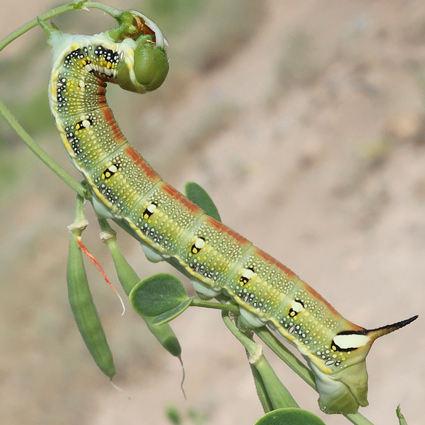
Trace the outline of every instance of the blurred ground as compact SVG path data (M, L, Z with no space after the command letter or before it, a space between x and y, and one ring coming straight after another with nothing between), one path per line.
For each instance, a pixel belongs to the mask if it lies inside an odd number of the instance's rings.
M365 327L376 327L420 314L416 323L379 341L368 356L370 406L360 411L375 424L396 424L395 409L400 402L409 425L423 425L425 365L424 306L425 284L425 4L420 0L355 1L223 0L158 0L146 1L110 1L111 6L140 9L158 23L170 40L171 73L160 91L141 97L112 87L109 100L124 133L166 180L182 191L185 181L194 180L206 188L216 202L224 222L290 267L349 319ZM119 303L94 269L88 275L119 371L114 382L131 395L131 401L111 387L95 366L79 337L68 306L65 282L68 236L66 226L73 221L74 194L33 156L0 119L0 271L0 417L3 424L100 424L167 424L165 409L173 405L184 415L191 408L210 425L251 424L262 415L243 350L222 325L218 312L191 309L172 323L184 349L186 402L180 390L181 370L178 361L163 351L131 310L121 319ZM2 98L39 144L73 175L79 177L65 156L49 113L46 93L51 57L41 30L35 29L0 54L0 92ZM50 0L1 2L0 37L53 6ZM280 376L302 407L322 416L328 425L349 423L344 418L320 414L314 393L284 365L268 355ZM113 22L96 10L54 19L65 31L91 33L107 29ZM136 243L120 233L119 243L142 277L168 268L148 263ZM88 213L93 223L84 240L113 278L114 272L104 245L98 241L92 213Z

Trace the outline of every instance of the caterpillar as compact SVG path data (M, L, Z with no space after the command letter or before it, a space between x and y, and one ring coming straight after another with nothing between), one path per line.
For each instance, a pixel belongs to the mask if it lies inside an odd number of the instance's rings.
M253 328L267 325L296 347L309 365L314 375L319 394L319 406L326 413L355 413L360 406L367 406L368 379L365 359L373 343L376 339L411 323L416 317L374 329L365 329L345 319L322 297L288 268L235 232L208 215L162 179L129 143L121 132L107 103L105 96L107 83L115 83L126 90L142 93L156 89L162 84L168 74L167 42L159 28L145 16L136 11L128 11L135 32L112 30L92 36L65 34L58 30L51 30L49 40L53 56L49 93L50 107L67 153L76 168L82 173L92 192L92 202L98 217L124 221L136 234L148 259L154 262L172 260L184 268L199 296L206 299L225 294L239 307L241 321L247 326Z

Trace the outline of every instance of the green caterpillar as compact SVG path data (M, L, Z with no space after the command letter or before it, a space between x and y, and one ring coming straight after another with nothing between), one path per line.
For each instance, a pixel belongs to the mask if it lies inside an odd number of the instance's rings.
M114 30L92 36L70 35L52 30L49 41L53 51L53 65L49 90L51 110L69 156L78 170L82 172L92 191L94 208L99 216L121 220L131 227L139 239L147 257L154 262L172 258L190 274L194 288L202 298L210 298L223 293L232 299L239 306L241 319L250 327L269 326L294 345L306 359L314 374L320 396L319 403L322 410L328 413L355 413L359 406L367 406L367 375L365 359L373 342L378 338L411 323L416 317L369 331L346 320L316 292L289 269L235 232L209 216L160 178L123 136L105 100L106 82L116 83L126 90L142 93L158 88L166 77L168 70L165 39L157 26L138 11L129 11L137 32L130 34Z

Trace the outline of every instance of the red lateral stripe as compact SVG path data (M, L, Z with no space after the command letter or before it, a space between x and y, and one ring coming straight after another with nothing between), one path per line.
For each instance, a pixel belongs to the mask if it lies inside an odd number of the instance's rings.
M111 109L109 108L104 108L103 111L102 109L105 120L109 123L112 123L114 120L115 122Z
M314 297L317 301L321 302L326 305L326 306L333 315L338 317L339 319L341 316L330 303L325 300L321 295L314 290L314 289L304 282L303 283L303 289ZM352 325L358 330L363 329L356 325Z
M286 275L291 279L298 278L296 274L291 270L271 256L258 248L256 248L255 252L264 259L270 263L276 266L286 273Z
M163 183L162 187L166 193L168 193L171 197L175 199L185 206L190 212L197 213L201 213L202 211L199 207L190 201L179 192L171 186L166 183Z
M128 145L124 147L124 152L129 155L136 165L139 166L149 179L153 180L158 179L159 181L159 177L157 174L147 163L141 156L132 146Z
M328 302L318 293L311 287L303 281L300 280L301 288L312 296L316 301L323 303L329 310L332 314L338 318L342 318L342 317L329 302ZM267 261L276 266L285 272L288 277L293 280L298 279L298 276L288 268L272 257L268 254L258 248L254 248L256 253ZM344 319L342 319L346 321L347 326L355 330L362 330L362 328Z
M210 224L218 230L230 236L236 240L239 244L251 244L251 242L226 226L209 216L204 220L209 224Z
M125 138L116 122L112 112L110 108L106 105L106 106L101 108L101 110L105 120L108 124L113 133L114 138L119 141L121 142L125 140Z

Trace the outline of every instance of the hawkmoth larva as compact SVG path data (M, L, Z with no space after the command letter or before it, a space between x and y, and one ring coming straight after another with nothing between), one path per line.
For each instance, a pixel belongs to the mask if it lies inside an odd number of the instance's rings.
M66 149L76 168L82 172L92 190L94 207L99 216L125 221L137 235L148 258L153 261L173 258L187 271L197 292L206 299L224 293L234 300L239 307L242 320L250 327L268 325L297 347L313 370L320 396L319 401L322 410L328 413L351 413L367 405L367 374L365 360L373 341L412 322L416 317L377 329L367 330L346 320L317 293L290 270L240 235L209 216L160 178L123 136L105 100L106 82L118 83L124 89L142 93L155 89L161 85L168 73L168 62L165 49L166 41L156 25L138 12L132 12L139 34L114 36L113 30L92 36L70 35L52 30L49 41L53 51L53 64L49 92L51 109Z

